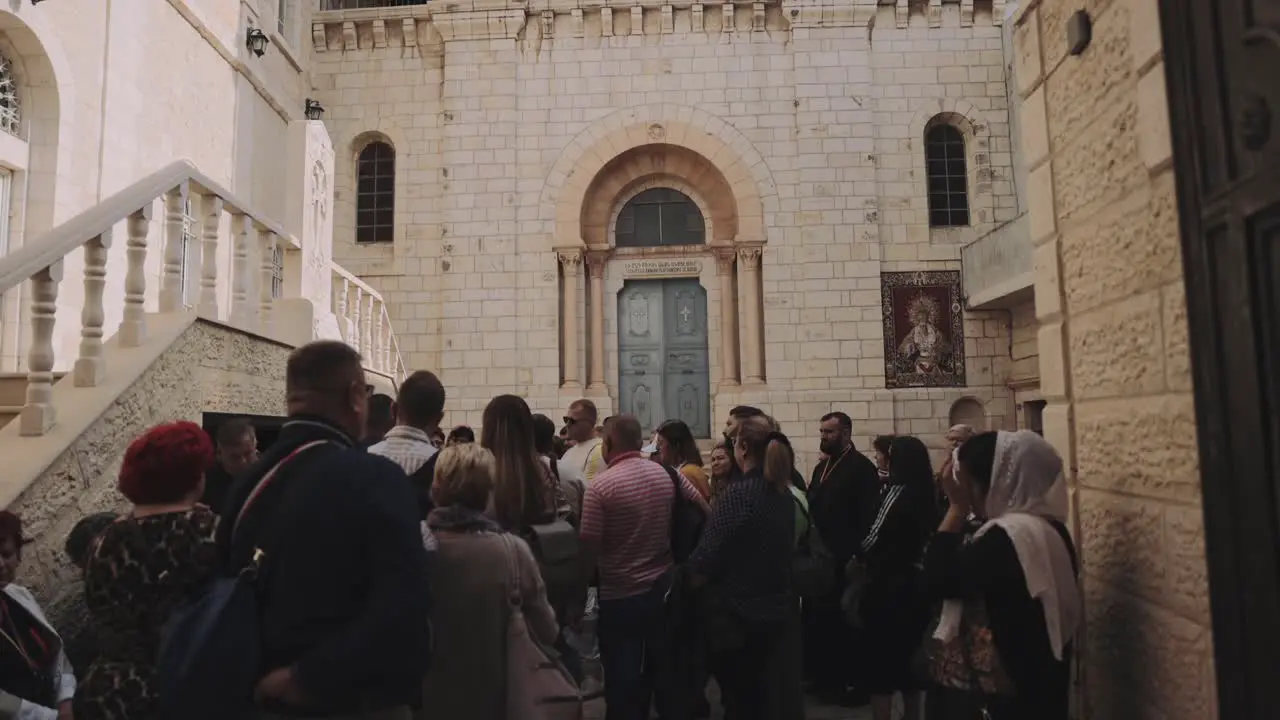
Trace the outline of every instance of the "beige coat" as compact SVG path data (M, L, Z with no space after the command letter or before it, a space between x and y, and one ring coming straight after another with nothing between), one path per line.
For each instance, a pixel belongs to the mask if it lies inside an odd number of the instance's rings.
M459 533L436 531L439 548L428 556L432 588L432 619L434 638L431 666L424 683L423 708L415 720L505 720L506 646L509 613L508 586L510 582L505 545L500 535L489 533ZM524 540L517 540L522 605L530 633L539 641L550 646L558 636L558 627L536 561Z

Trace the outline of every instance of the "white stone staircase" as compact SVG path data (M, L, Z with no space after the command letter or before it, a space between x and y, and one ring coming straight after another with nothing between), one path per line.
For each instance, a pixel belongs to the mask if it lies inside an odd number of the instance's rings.
M84 513L119 504L114 489L115 472L127 443L149 425L166 420L199 420L203 411L282 415L284 362L290 349L317 338L342 339L362 352L370 383L390 393L406 373L385 302L372 288L306 244L183 160L162 168L0 259L0 295L29 281L28 300L22 314L31 329L22 351L26 373L0 373L0 454L6 466L0 476L0 507L20 511L36 544L27 563L47 566L24 573L37 586L64 576L60 548L65 531ZM195 271L199 297L184 293L184 248L200 255ZM192 239L189 217L184 235L184 212L188 195L196 199L202 215L198 234ZM124 236L124 253L110 253L114 231ZM83 292L59 303L60 291L70 286ZM315 303L317 286L333 292L331 297ZM56 600L63 590L45 587Z

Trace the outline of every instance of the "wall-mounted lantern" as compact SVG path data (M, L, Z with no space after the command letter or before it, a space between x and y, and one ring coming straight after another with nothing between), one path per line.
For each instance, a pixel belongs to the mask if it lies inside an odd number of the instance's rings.
M246 46L248 50L258 57L263 56L269 41L268 37L261 29L254 27L249 27L246 36Z
M308 120L321 120L323 116L324 110L323 106L318 101L308 98L305 102L305 115Z

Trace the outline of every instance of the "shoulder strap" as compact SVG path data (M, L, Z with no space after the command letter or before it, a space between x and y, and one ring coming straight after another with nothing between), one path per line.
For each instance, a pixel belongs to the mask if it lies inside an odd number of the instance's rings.
M517 608L522 604L521 595L521 578L517 554L518 550L514 537L508 533L500 533L499 537L502 542L508 570L508 599L510 605Z
M272 484L284 466L308 449L332 443L326 440L316 440L299 446L273 466L254 487L234 518L230 537L233 543L241 526L241 521L249 510L262 495L265 490Z
M591 461L592 455L594 453L602 447L602 443L597 440L587 452L585 455L581 471L582 472L584 481L586 480L586 470Z

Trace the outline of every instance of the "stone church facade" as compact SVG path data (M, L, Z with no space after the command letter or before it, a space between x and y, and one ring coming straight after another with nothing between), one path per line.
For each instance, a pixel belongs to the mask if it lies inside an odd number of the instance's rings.
M794 433L809 433L820 414L839 408L854 417L860 435L896 431L938 436L956 416L995 428L1015 425L1009 313L965 310L960 247L1011 224L1022 212L1014 181L1002 3L893 4L873 3L644 3L622 6L551 2L529 12L523 3L493 2L324 11L312 16L312 78L336 152L334 257L379 290L396 311L398 342L410 366L441 369L450 389L449 422L477 422L485 401L500 391L525 395L536 410L555 414L572 397L589 396L607 412L636 412L648 425L679 416L708 438L733 404L764 405Z

